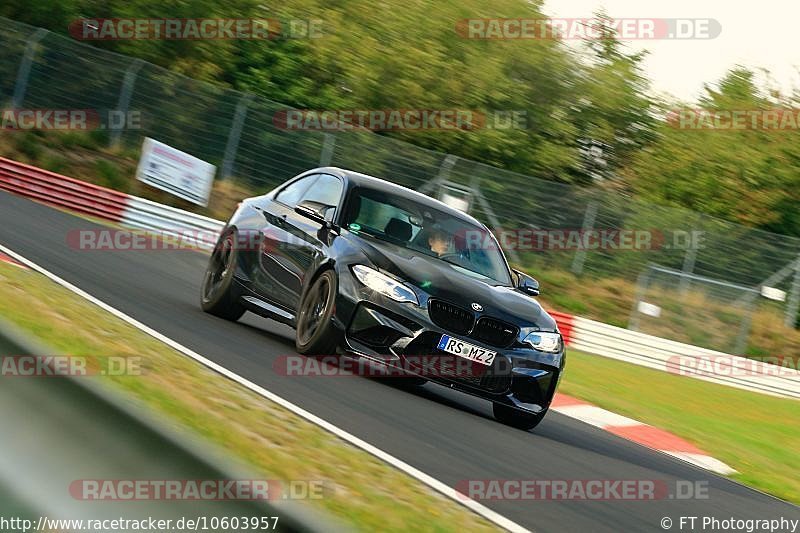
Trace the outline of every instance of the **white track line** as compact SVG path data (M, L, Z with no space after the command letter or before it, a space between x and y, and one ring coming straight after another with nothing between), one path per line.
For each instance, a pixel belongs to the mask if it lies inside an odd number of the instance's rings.
M440 481L382 450L273 393L259 386L195 352L106 303L100 300L35 263L0 244L0 250L25 265L136 328L211 369L290 411L304 419L322 428L354 446L361 449L405 473L498 526L512 532L524 533L531 531L473 500Z

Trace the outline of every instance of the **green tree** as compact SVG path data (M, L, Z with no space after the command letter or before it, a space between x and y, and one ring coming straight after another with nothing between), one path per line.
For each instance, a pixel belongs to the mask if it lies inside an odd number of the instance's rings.
M798 146L800 135L796 127L783 130L767 130L762 128L732 129L727 127L712 129L683 129L678 121L664 121L658 129L658 142L637 154L625 177L635 192L643 198L654 202L691 208L722 218L772 231L800 235L800 220L797 214L800 207L800 150ZM795 103L791 98L768 96L757 86L753 71L738 67L732 70L714 86L708 86L698 108L681 104L674 105L675 112L685 111L696 117L705 110L718 112L778 109L790 114Z

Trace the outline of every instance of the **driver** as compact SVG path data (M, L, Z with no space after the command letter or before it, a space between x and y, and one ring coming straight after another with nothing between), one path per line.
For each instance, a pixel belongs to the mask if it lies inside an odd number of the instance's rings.
M437 229L432 231L428 238L428 244L431 250L439 256L442 256L451 253L451 246L452 242L450 236L442 230Z

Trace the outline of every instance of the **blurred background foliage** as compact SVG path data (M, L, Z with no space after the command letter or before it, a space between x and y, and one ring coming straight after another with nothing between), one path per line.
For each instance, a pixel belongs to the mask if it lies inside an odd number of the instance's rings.
M425 147L544 179L608 188L655 203L685 207L773 232L800 236L800 153L795 132L734 131L684 131L663 120L671 108L704 107L716 109L791 108L797 104L798 92L787 95L757 84L753 72L735 66L723 80L711 80L699 102L678 102L655 98L641 69L642 54L631 54L613 37L575 47L556 40L465 40L454 29L460 19L491 17L544 17L540 2L521 0L457 0L391 2L368 0L198 0L186 3L145 0L6 0L0 7L0 15L66 35L70 23L79 18L234 18L314 19L321 21L322 38L310 39L182 41L149 40L93 42L95 46L142 59L194 78L258 95L302 109L377 109L400 108L515 110L527 113L527 129L489 129L466 132L394 132L385 134ZM602 162L592 155L587 146L602 146Z

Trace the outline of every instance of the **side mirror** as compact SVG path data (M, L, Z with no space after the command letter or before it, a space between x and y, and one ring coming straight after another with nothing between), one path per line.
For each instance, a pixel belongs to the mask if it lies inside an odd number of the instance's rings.
M332 225L326 216L327 212L335 206L332 206L316 202L306 201L302 201L294 208L295 212L320 224L324 227L332 227Z
M540 293L540 286L538 281L532 277L518 270L514 270L518 280L517 285L518 290L530 296L538 296Z

